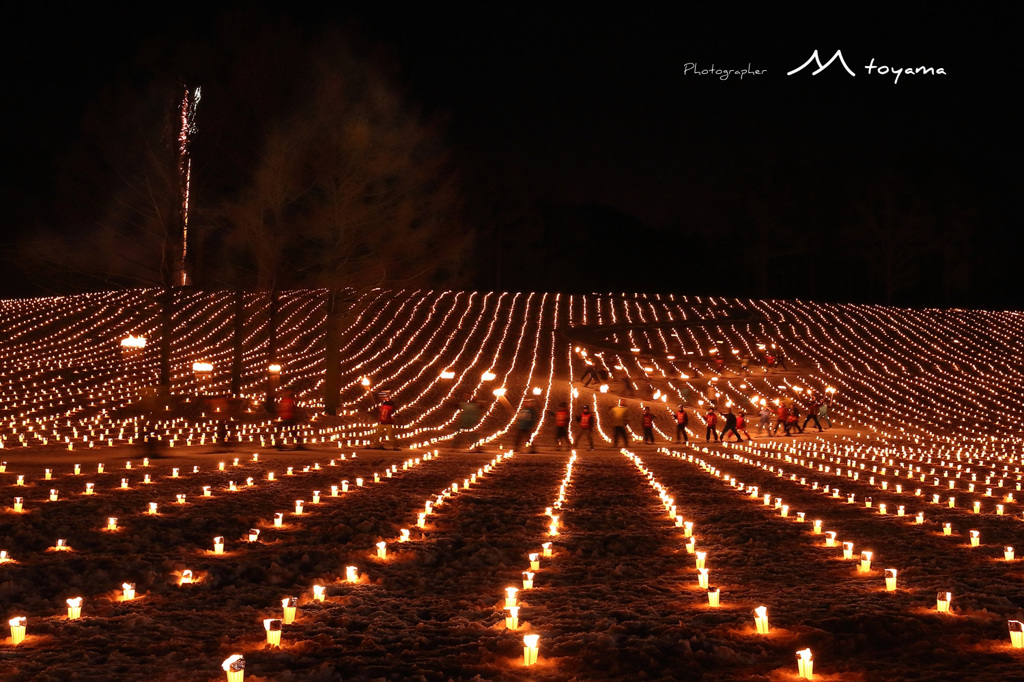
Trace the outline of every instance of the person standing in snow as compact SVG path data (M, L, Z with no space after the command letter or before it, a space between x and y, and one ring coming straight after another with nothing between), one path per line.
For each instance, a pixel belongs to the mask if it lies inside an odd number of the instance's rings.
M628 408L624 405L624 401L620 399L615 407L612 408L610 413L613 430L613 441L614 447L618 447L620 436L623 444L622 447L629 447L629 439L627 431L628 415Z
M679 444L681 436L683 443L688 443L687 425L688 421L688 415L683 405L680 405L675 413L676 429L675 442Z
M595 423L594 415L590 411L589 406L585 405L581 408L581 413L577 415L576 420L579 425L579 430L576 437L576 442L580 444L582 436L586 435L590 450L594 450L593 439L593 430Z
M644 444L649 443L653 445L655 442L653 431L653 424L655 417L650 411L650 407L646 406L643 409L642 419L643 439Z

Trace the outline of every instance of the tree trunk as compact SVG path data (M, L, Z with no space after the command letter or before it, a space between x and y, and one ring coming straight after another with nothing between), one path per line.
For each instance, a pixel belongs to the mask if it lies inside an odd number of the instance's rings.
M242 360L244 324L243 316L244 312L244 295L242 289L234 291L234 307L233 314L234 318L233 335L233 357L231 375L231 384L230 389L232 397L239 398L241 391Z
M325 341L325 357L324 410L326 414L336 415L339 404L340 374L340 339L341 335L340 324L342 315L340 309L347 307L340 298L340 292L335 289L330 289L327 294Z
M171 389L171 366L173 331L173 307L175 292L169 285L157 296L160 303L160 325L161 333L159 353L159 379L158 394L162 397L170 396Z
M265 408L268 414L276 415L276 405L274 380L269 371L269 366L277 361L277 315L279 304L279 292L275 285L269 293L270 298L268 316L268 346L266 367L264 369L266 376Z

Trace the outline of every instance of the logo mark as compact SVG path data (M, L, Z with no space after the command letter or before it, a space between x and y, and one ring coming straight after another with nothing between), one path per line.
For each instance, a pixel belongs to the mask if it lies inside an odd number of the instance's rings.
M817 69L810 74L816 76L838 59L848 74L855 77L856 74L852 71L845 61L842 55L841 50L837 50L828 61L823 64L820 59L818 51L815 49L810 58L800 66L788 72L786 76L790 76L804 69L813 63L817 65Z

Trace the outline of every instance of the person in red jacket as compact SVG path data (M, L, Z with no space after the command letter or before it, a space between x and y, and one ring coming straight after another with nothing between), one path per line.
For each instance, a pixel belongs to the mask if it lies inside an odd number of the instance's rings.
M642 417L643 441L645 443L655 444L655 441L653 431L653 423L655 416L650 411L650 407L644 406Z
M556 441L556 449L561 450L563 441L571 447L571 442L569 438L569 426L571 419L571 414L567 403L563 401L553 415L555 421L556 431L555 437Z
M385 437L392 449L398 450L397 445L393 437L394 416L396 409L394 404L389 397L385 398L378 407L378 424L376 432L376 438L375 447L379 449L388 449L384 444Z
M595 421L594 414L590 412L589 407L584 404L580 414L575 418L579 425L579 430L576 439L578 444L585 433L588 440L589 450L594 450L593 439L593 429L595 425Z
M705 415L706 428L706 442L710 442L713 435L715 441L718 442L718 434L716 429L717 421L717 415L712 407Z
M683 406L681 404L675 413L676 427L675 443L679 443L681 435L683 443L688 443L687 425L688 421L688 415Z

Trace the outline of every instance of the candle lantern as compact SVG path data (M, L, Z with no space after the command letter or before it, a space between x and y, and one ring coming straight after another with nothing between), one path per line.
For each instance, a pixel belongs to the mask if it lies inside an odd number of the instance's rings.
M788 505L782 505L780 511L781 517L788 517L789 507Z
M214 546L214 553L221 556L224 552L224 540L223 536L217 536L213 538Z
M767 608L764 606L760 606L754 610L755 616L755 624L757 633L763 635L769 633L769 627L767 615Z
M174 478L179 478L179 468L175 467L173 468L172 469L172 473L171 477Z
M542 544L542 557L552 557L553 555L552 542L547 542Z
M951 592L939 592L937 595L937 611L941 613L945 613L949 612L951 600Z
M112 531L117 530L117 517L108 517L107 530Z
M886 503L880 503L878 507L879 514L882 515L886 515L887 513L887 507Z
M1015 556L1014 548L1011 546L1004 546L1004 558L1006 561L1010 561L1014 560Z
M524 636L524 661L526 666L532 666L537 662L538 652L539 635L532 634Z
M346 566L346 581L350 583L358 583L358 572L356 566Z
M505 608L507 609L517 605L517 596L518 588L512 587L505 588L506 593L505 602Z
M134 583L122 583L122 601L129 601L135 598L136 591L136 587Z
M399 542L403 543L409 541L410 537L410 529L400 529L400 533Z
M707 592L709 605L711 607L720 607L720 592L719 588L715 587L709 587Z
M81 473L81 468L80 464L75 464L74 467L74 475L80 475Z
M290 624L294 622L296 613L297 599L294 597L287 597L282 599L283 616L282 620L284 624Z
M919 511L916 515L915 522L918 525L923 525L924 521L924 513Z
M339 493L339 490L337 485L332 485L331 488L331 496L333 497L337 497Z
M980 546L980 532L976 530L970 530L970 546L975 547Z
M867 551L863 551L861 554L860 564L859 568L861 572L868 572L870 571L872 556L872 552Z
M176 495L176 499L178 504L185 504L186 500L186 494L180 493Z
M533 589L533 583L534 573L527 571L523 571L523 589Z
M248 537L247 538L249 543L254 543L258 541L259 533L260 533L259 529L250 529L248 533Z
M514 630L518 629L518 617L519 607L517 606L507 608L508 614L505 619L505 624L507 629Z
M148 473L144 475L144 484L150 484L151 482L150 473L149 475Z
M981 509L981 502L979 501L974 501L973 506L973 512L976 514L980 513Z
M346 480L342 480L344 481L341 481L341 489L343 493L344 493L348 492L349 484L350 483Z
M58 501L59 494L57 489L51 489L50 491L49 498L50 502L54 502Z
M683 522L684 533L684 537L688 538L692 537L693 522L689 521Z
M386 559L386 541L381 541L376 543L377 553L377 557L380 559Z
M295 500L295 514L300 516L303 512L304 501L302 500Z
M427 514L424 512L419 512L417 519L417 527L421 528L421 529L425 527L425 519Z
M193 572L190 570L184 570L181 575L179 581L179 585L184 585L193 583Z
M897 511L897 516L901 517L905 516L905 506L903 505L899 505Z
M211 497L212 495L211 486L207 485L203 487L203 496L206 497Z
M695 554L695 538L691 537L685 545L686 552L689 554Z
M703 551L697 551L695 561L697 570L705 567L705 562L707 553Z
M279 512L275 514L273 523L274 527L279 527L277 528L283 527L283 513Z
M94 483L87 483L85 493L86 495L90 495L94 494Z
M1008 623L1011 642L1011 647L1017 649L1024 648L1024 623L1016 620L1010 620Z
M48 468L46 468L44 474L44 480L51 480L52 478L52 470ZM19 476L19 482L23 477Z
M312 499L312 503L315 504L319 504L320 502L320 491L318 490L314 490L313 492Z
M218 470L220 471L224 471L225 469L225 462L222 461L218 463Z
M239 654L235 654L226 659L222 664L222 669L227 673L227 682L243 682L244 678L244 670L245 664L244 657Z
M24 639L26 634L27 618L22 616L23 617L16 617L9 620L9 624L11 632L11 640L13 645L19 645Z
M276 619L268 618L263 621L266 633L267 641L267 645L280 647L282 625L282 619Z
M891 568L889 569L885 569L885 583L887 591L895 591L897 582L897 570Z
M813 525L813 530L814 534L821 534L822 530L822 520L814 520Z
M15 497L13 503L13 510L16 512L21 512L24 510L23 503L23 497Z
M853 557L854 542L842 542L843 550L843 558L846 560L851 560Z
M837 532L833 531L828 531L824 534L826 535L825 544L826 547L835 547Z
M801 679L813 679L813 662L811 650L808 648L797 652L798 672L798 677Z
M321 602L325 601L326 595L326 588L321 585L313 585L312 587L313 597L315 601L319 601Z
M121 486L120 484L121 489L128 489L129 487L129 479L125 478L122 478L121 481Z
M537 553L532 553L529 555L530 565L530 570L536 571L540 569L539 554Z
M949 497L948 500L948 505L951 509L955 507L955 497Z
M951 523L948 523L948 522L943 524L943 535L948 536L950 536L952 531L951 527Z
M709 585L708 580L708 576L709 570L705 568L700 568L702 569L698 569L698 583L700 588L707 589Z
M79 619L81 616L81 611L83 599L82 597L77 597L75 598L67 599L66 601L68 608L68 619Z
M1002 504L997 504L996 507L996 514L999 515L1004 515L1004 505Z

